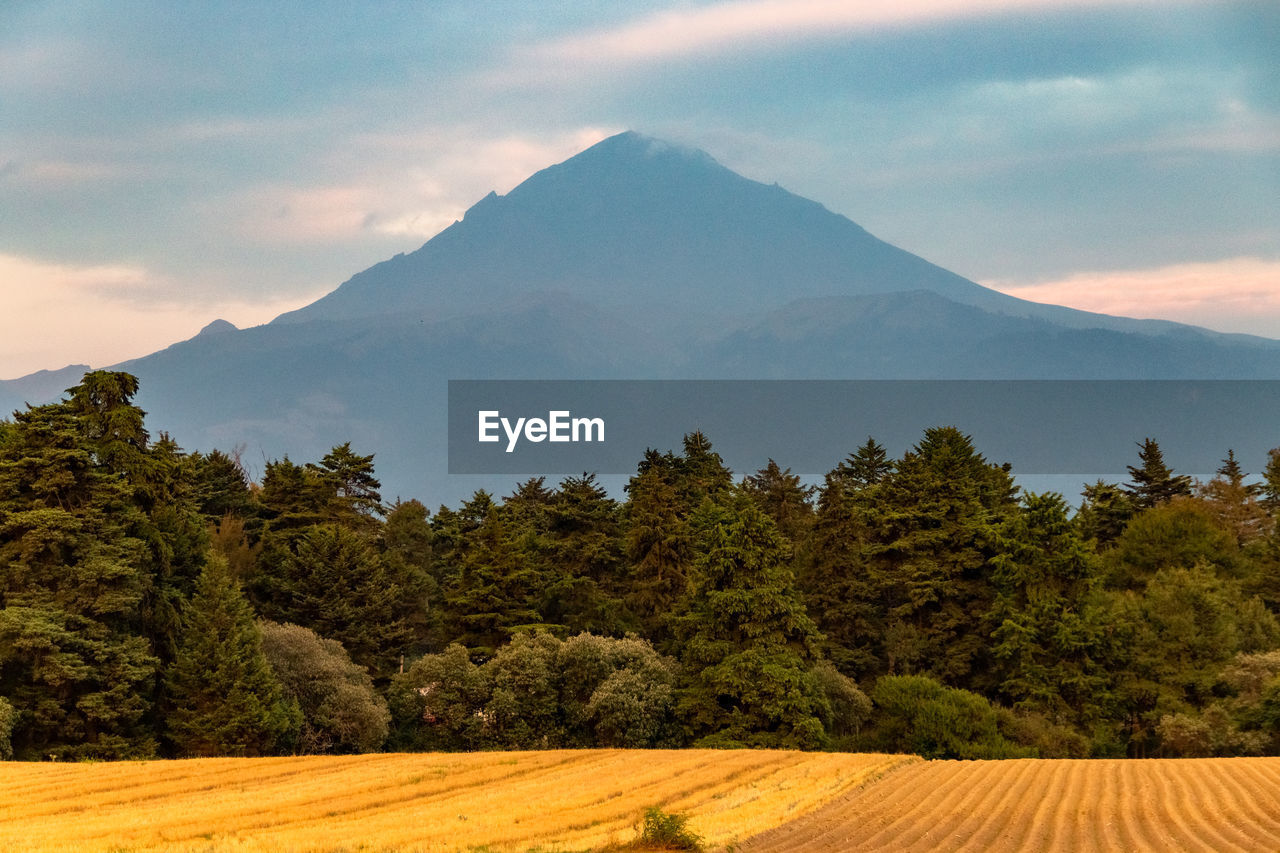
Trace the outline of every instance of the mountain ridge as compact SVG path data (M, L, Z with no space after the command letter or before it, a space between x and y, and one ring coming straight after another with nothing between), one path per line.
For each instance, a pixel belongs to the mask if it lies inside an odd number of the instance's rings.
M778 187L741 177L702 152L624 133L533 175L505 195L489 193L424 246L365 269L311 305L246 330L217 320L188 340L114 367L138 374L149 423L191 449L246 447L245 459L315 459L347 440L363 452L376 452L385 494L454 500L467 494L477 481L446 474L446 388L448 379L777 378L1280 379L1280 341L1219 333L1169 322L1119 318L1030 302L998 293L880 240L844 216ZM52 399L79 380L66 370L0 383L0 406L8 409Z

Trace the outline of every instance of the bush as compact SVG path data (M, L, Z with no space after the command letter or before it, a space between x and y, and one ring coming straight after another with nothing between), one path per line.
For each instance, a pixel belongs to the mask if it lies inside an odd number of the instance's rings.
M642 821L640 834L638 841L641 845L657 847L662 849L696 851L702 850L703 838L687 827L688 816L680 813L670 814L656 806L646 808Z
M879 750L915 753L927 758L978 759L1032 757L1036 751L1013 744L1000 733L998 712L984 697L961 689L947 687L930 678L921 676L885 676L877 682L871 694L873 704L872 729L867 738L872 747Z
M379 749L386 740L390 718L386 703L377 693L366 669L352 662L344 647L337 641L323 638L309 629L295 625L261 621L259 625L264 653L287 697L296 702L302 713L302 722L294 745L297 751L309 754L367 752Z
M4 697L0 696L0 760L11 760L13 756L11 737L16 721L17 713L11 703Z

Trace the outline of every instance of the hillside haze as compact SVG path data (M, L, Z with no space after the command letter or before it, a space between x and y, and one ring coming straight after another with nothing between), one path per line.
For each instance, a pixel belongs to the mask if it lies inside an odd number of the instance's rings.
M350 440L359 452L375 452L386 495L454 501L474 488L476 480L446 476L445 389L450 378L1280 378L1280 342L1157 321L1112 317L1033 303L997 293L876 238L845 217L785 190L738 176L705 153L625 132L530 177L504 197L490 193L424 246L361 271L317 302L250 330L215 321L195 338L116 367L138 374L151 429L169 431L187 449L244 447L250 470L286 453L296 460L318 459L331 446ZM51 399L74 381L67 369L0 383L0 404L6 410Z

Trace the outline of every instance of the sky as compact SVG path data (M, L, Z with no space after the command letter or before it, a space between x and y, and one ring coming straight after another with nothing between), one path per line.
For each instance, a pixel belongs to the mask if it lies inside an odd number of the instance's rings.
M1280 3L1179 0L775 0L584 2L169 2L165 0L3 0L0 4L0 379L75 363L103 367L186 339L217 317L248 327L310 302L373 263L420 246L492 189L504 194L530 174L628 128L705 150L734 171L817 200L879 237L980 283L1032 300L1280 338L1280 13Z

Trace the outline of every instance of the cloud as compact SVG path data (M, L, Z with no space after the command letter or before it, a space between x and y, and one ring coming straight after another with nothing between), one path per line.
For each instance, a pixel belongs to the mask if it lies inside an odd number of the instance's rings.
M162 297L171 283L143 267L125 264L81 265L62 264L0 253L0 280L8 284L0 300L0 378L14 378L42 369L52 369L75 363L105 366L152 352L195 334L206 324L219 316L241 327L259 324L314 300L320 293L286 299L185 301L180 303Z
M902 0L896 3L860 3L847 0L732 0L698 8L659 12L623 25L565 37L534 46L528 53L551 68L558 64L627 64L656 61L681 56L719 53L738 48L767 46L782 40L830 38L853 33L995 14L1127 5L1150 4L1154 0Z
M462 216L466 209L491 191L505 193L534 172L573 155L619 130L589 125L547 134L497 134L468 127L431 128L407 132L370 133L351 137L342 148L342 156L318 163L314 171L330 179L321 185L273 184L256 186L236 196L226 216L243 224L243 236L260 243L307 244L363 240L370 236L430 238Z
M1089 311L1133 317L1163 319L1199 325L1223 331L1250 333L1280 339L1280 260L1243 257L1213 262L1195 262L1138 270L1079 272L1061 280L1024 284L1008 281L988 281L983 284L1007 294L1036 302L1058 304Z

